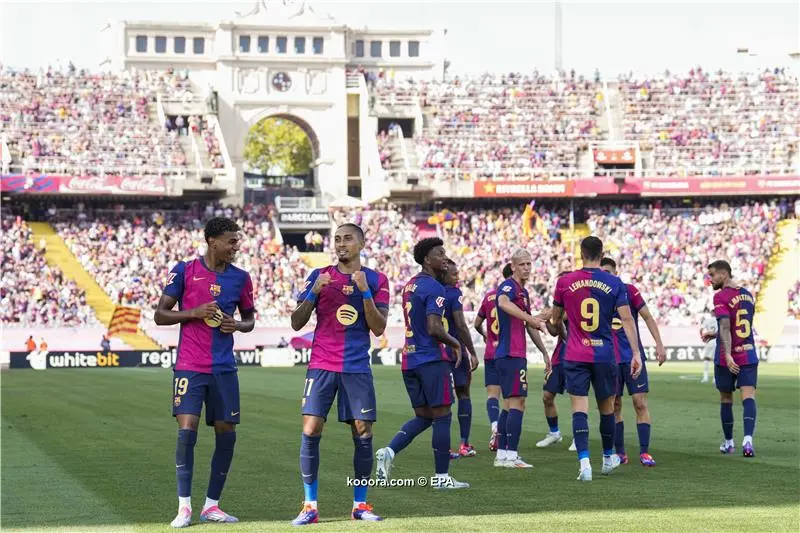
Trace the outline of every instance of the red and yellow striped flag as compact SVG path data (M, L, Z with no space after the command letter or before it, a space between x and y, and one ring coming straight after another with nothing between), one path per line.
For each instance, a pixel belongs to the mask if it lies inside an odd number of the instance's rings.
M141 310L137 308L117 306L109 323L108 332L109 337L117 336L121 333L130 333L135 334L138 332L138 328L141 316Z

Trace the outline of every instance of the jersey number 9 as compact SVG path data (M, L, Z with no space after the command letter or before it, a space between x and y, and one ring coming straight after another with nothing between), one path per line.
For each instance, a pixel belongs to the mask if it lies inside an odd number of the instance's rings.
M599 302L594 298L586 298L581 301L581 315L584 320L579 321L582 331L591 332L595 331L599 328L600 308Z
M748 311L747 309L740 309L736 311L735 322L735 332L738 337L744 339L749 337L751 333L751 327L750 322L747 317Z

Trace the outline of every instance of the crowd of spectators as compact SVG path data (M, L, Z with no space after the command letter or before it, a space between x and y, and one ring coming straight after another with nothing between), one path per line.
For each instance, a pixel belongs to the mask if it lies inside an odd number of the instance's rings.
M73 281L65 279L63 272L58 267L49 265L45 259L45 242L34 243L31 228L23 220L13 217L2 217L0 237L0 268L2 276L0 280L0 321L6 326L73 326L98 323L93 311L87 303L85 292L77 287Z
M800 134L800 91L797 78L778 68L747 74L734 75L720 71L710 72L698 67L685 74L666 73L656 77L620 76L619 85L625 139L640 141L643 150L652 150L654 172L658 175L721 175L786 174L791 167Z
M800 281L797 281L793 287L789 290L788 295L788 311L790 315L799 320L800 320Z
M171 94L187 89L190 83L187 77L174 71L152 72L130 70L117 73L93 73L77 69L71 64L65 69L50 68L36 72L15 70L0 65L0 129L6 136L9 149L14 162L26 170L82 176L107 175L133 175L170 173L187 166L186 156L177 139L178 129L170 131L153 118L153 106L159 92Z
M634 283L643 294L655 318L661 323L677 325L694 325L704 312L711 311L710 282L706 275L708 264L717 259L724 258L730 262L736 282L746 287L758 298L767 265L776 245L776 229L778 220L787 214L788 204L762 203L753 202L739 205L720 205L703 209L667 211L656 205L640 210L620 208L592 210L588 219L589 228L603 240L610 252L618 261L622 280Z
M59 233L82 264L117 303L141 306L147 318L158 301L167 272L177 261L204 254L203 221L215 214L237 219L245 231L236 263L250 272L254 281L259 325L286 325L297 295L311 269L301 250L283 244L271 221L272 208L253 205L237 208L197 205L189 210L97 213L61 217L50 211ZM619 261L622 279L635 283L645 296L654 315L661 324L693 325L711 303L711 289L705 276L707 264L720 257L730 260L737 280L758 295L769 258L774 251L776 224L788 212L785 204L748 203L677 209L654 205L646 207L621 206L587 209L583 214L592 232L606 241L608 253ZM436 228L430 227L426 216L387 205L376 209L336 209L331 215L335 226L349 220L362 226L369 237L362 258L365 266L384 272L389 277L393 301L391 324L401 323L401 285L418 271L410 250L420 237L438 234L445 240L447 253L459 266L465 311L476 311L486 290L499 284L501 269L517 246L531 251L533 267L529 288L534 309L549 305L553 282L558 272L574 268L573 245L559 237L570 215L565 208L536 207L536 221L525 230L526 219L520 206L447 211ZM308 233L309 249L333 254L327 237Z
M603 136L598 126L598 115L603 112L603 94L599 83L574 74L552 78L534 72L530 74L486 74L475 77L457 77L446 82L402 80L383 78L377 81L375 92L377 101L392 105L415 98L432 118L416 141L419 161L424 176L443 180L485 177L529 179L533 177L554 177L575 175L578 165L578 150L586 148L589 141L599 139Z

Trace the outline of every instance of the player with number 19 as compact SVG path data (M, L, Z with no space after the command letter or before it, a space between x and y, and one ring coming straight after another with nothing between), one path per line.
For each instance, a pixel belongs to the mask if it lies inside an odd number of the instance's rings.
M154 316L156 325L180 324L180 339L174 371L173 398L173 413L179 426L176 450L176 473L178 489L179 512L171 524L175 528L189 527L192 518L191 499L194 453L201 410L205 402L207 425L214 426L216 437L207 497L200 516L200 521L237 522L236 518L220 510L218 503L231 466L236 438L236 426L240 420L239 384L233 349L234 345L233 332L251 332L255 323L253 288L249 273L232 265L239 248L239 226L228 218L213 218L206 225L204 230L207 247L204 257L179 262L172 270ZM234 320L233 315L238 307L242 321ZM172 310L177 302L179 311Z
M338 421L350 424L354 446L354 479L364 482L355 487L351 517L355 520L375 521L382 520L367 502L367 481L371 474L373 462L372 447L372 425L376 420L376 399L370 363L370 333L378 337L383 334L386 326L390 293L386 276L361 265L360 255L365 245L364 231L356 224L344 224L335 231L334 244L338 264L313 270L298 298L299 304L291 318L292 329L299 332L307 323L315 310L317 319L309 364L303 389L302 407L303 425L300 464L305 497L303 508L292 525L306 525L318 522L317 496L321 433L334 400L338 396Z

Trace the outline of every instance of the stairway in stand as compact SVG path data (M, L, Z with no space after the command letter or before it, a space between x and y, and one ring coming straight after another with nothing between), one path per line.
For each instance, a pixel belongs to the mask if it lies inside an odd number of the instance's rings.
M778 223L776 241L779 247L778 252L772 255L766 270L765 280L761 291L757 298L757 306L754 321L754 328L759 337L771 345L778 341L785 327L788 307L788 292L800 277L800 244L797 239L798 226L800 222L796 219L786 219Z
M33 232L34 243L44 238L46 242L46 249L45 258L48 263L59 267L66 278L74 280L77 285L86 292L87 301L94 311L100 323L107 326L112 316L115 306L110 298L94 279L82 266L50 224L38 222L27 223ZM137 334L124 333L119 335L120 339L130 347L137 350L159 350L160 346L140 329Z

